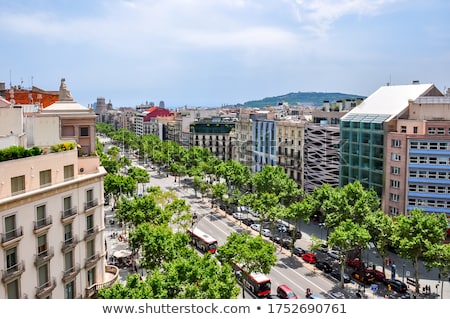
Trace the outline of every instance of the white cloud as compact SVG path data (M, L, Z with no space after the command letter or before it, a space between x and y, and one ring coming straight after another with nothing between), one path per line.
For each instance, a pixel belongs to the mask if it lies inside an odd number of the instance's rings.
M304 29L309 30L314 33L322 36L326 35L334 22L343 17L349 15L367 16L380 14L383 9L389 8L389 6L395 3L403 2L405 0L293 0L291 4L298 20Z

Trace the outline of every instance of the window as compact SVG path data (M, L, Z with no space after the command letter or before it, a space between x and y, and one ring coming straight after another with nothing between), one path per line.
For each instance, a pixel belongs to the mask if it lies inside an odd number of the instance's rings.
M4 220L5 224L5 239L8 240L13 239L16 235L16 216L14 215L12 215L4 218L6 219Z
M390 200L396 202L398 202L400 197L398 194L396 194L390 193Z
M64 269L65 271L69 271L73 269L74 268L73 257L73 253L71 250L64 255Z
M415 126L413 128L413 133L416 134L418 133L418 128L419 127Z
M95 274L96 270L95 268L96 267L92 268L87 271L87 275L88 287L89 287L95 284L96 280L95 278Z
M435 135L436 133L436 128L430 127L427 129L427 134L430 135Z
M13 195L23 193L25 190L25 175L21 175L23 176L12 177L11 180L11 192Z
M391 160L395 161L399 161L401 160L401 156L400 155L396 153L392 153L391 156Z
M51 171L50 169L48 170L40 171L40 186L43 187L51 185Z
M47 235L45 234L40 236L37 239L37 249L38 255L45 254L47 253Z
M75 299L75 284L72 280L72 282L67 283L64 288L65 294L65 299Z
M89 136L89 127L80 127L80 136L85 136L83 137Z
M397 180L391 180L391 187L395 188L399 188L400 186L400 182Z
M86 191L86 201L88 204L93 202L94 198L94 194L93 189L90 189Z
M391 142L391 146L393 147L400 148L401 146L401 141L396 139L392 139Z
M63 126L61 132L62 137L73 137L75 135L74 132L74 127L72 126Z
M38 268L38 286L39 288L48 286L49 280L49 271L48 264L45 264Z
M406 133L407 132L406 128L407 130L406 126L401 126L401 133Z
M63 199L63 206L64 212L68 211L72 208L71 197L72 196L68 196Z
M67 243L71 241L72 239L72 224L70 223L71 224L64 225L64 242Z
M36 229L38 229L46 225L46 205L41 205L36 207Z
M71 165L64 166L64 178L65 180L70 179L74 177L74 166L73 164Z
M94 240L91 240L86 243L86 257L89 258L93 257L95 253L95 244Z
M7 272L14 271L16 270L18 266L17 255L17 247L13 247L7 250L6 251L6 270Z
M437 134L440 135L444 135L445 133L445 129L443 128L437 128Z
M398 215L399 213L399 209L397 207L393 207L389 206L389 213L392 215Z
M400 175L400 169L401 168L392 166L391 169L391 174L396 175Z
M15 280L7 284L7 299L19 299L20 297L19 280Z
M94 215L90 215L86 217L86 228L88 232L92 230L93 230L94 226Z

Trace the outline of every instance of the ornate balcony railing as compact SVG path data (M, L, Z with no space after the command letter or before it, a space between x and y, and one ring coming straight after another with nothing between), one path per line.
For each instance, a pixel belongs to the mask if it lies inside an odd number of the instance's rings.
M47 297L56 287L56 280L57 279L53 278L51 279L45 283L37 287L36 288L36 298L38 298L38 299Z
M53 247L50 247L50 248L39 253L35 255L34 265L35 263L36 267L38 267L43 264L47 262L52 258L54 257L54 251Z
M72 208L67 209L61 212L61 221L64 222L72 218L75 218L77 214L77 209L76 207L72 207Z
M19 277L25 270L25 265L23 261L20 262L9 267L5 270L2 270L2 281L5 282L12 280L15 278Z
M13 241L21 239L23 235L23 228L21 227L19 227L15 229L1 234L0 235L1 244L4 245Z
M71 237L73 238L66 239L66 240L62 242L61 249L62 252L65 253L70 250L74 248L79 242L78 236L76 235L75 235Z

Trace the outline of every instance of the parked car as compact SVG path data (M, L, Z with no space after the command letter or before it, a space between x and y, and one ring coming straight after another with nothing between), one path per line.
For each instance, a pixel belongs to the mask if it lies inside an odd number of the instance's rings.
M283 224L278 224L277 226L277 230L280 232L285 233L289 232L289 227Z
M348 259L346 260L346 264L350 267L356 269L364 269L365 267L364 263L358 258L354 258L352 259Z
M294 247L293 252L293 254L299 257L300 257L307 252L302 248L300 247Z
M337 250L329 250L327 253L328 256L335 259L340 259L341 257L341 252Z
M317 262L317 258L315 254L313 253L303 253L305 254L301 255L301 258L305 261L311 264L315 264Z
M330 276L338 280L339 281L341 281L341 272L339 271L332 271L330 274ZM344 281L344 283L349 283L351 282L350 277L347 273L344 273L343 277Z
M366 269L366 272L372 274L374 277L376 281L380 282L384 282L386 281L386 277L384 273L382 271L371 269Z
M239 220L241 220L245 218L245 214L241 212L236 212L232 214L233 217Z
M318 261L315 263L315 267L320 270L326 273L331 273L333 270L333 268L328 262L324 261Z
M282 299L298 299L298 296L293 292L291 288L290 288L286 285L283 284L283 285L278 286L277 291L277 295Z
M281 299L280 296L279 296L276 294L270 294L265 298L270 299Z
M393 290L399 293L405 293L407 290L407 285L403 282L397 279L387 279L385 282L388 289L389 291L389 287Z
M351 277L362 283L369 284L373 282L374 282L375 278L372 274L365 271L354 271L353 273L352 271Z
M258 232L260 231L261 225L259 224L252 224L251 223L250 228Z
M249 226L253 224L254 224L255 221L253 219L249 218L245 218L241 219L241 222L246 225Z
M281 239L281 245L283 248L290 249L292 248L292 239L288 237L286 237Z
M267 228L263 228L261 231L261 235L267 237L271 238L273 236L271 231L269 231L271 230Z

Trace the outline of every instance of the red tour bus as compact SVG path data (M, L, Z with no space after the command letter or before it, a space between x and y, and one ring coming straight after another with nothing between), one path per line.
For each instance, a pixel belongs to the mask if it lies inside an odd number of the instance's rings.
M259 298L264 298L271 294L271 282L270 278L266 275L262 273L249 273L242 268L239 264L233 264L234 273L238 278L241 283L243 283L244 287L254 295Z
M217 249L218 245L218 244L217 240L208 234L207 234L196 228L192 229L194 230L188 229L188 231L187 231L191 238L191 241L193 245L194 246L204 253L208 252L211 253L215 253Z

